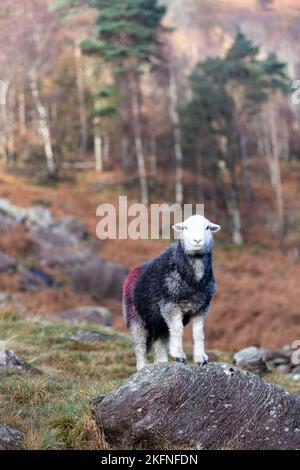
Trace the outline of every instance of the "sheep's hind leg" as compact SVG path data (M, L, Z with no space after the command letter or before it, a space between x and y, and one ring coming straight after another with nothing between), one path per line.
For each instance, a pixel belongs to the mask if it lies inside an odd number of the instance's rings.
M167 341L159 338L153 343L154 363L160 362L158 363L164 362L168 362L168 356Z
M144 327L139 323L134 323L130 328L131 336L134 349L136 358L136 367L138 371L142 369L147 363L147 333Z

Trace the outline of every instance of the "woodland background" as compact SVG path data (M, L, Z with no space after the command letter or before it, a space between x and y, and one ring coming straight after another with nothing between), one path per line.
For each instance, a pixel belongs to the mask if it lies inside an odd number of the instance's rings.
M64 214L77 215L83 220L90 235L95 235L97 205L103 202L117 203L119 194L127 194L131 201L153 202L204 203L206 216L222 226L223 230L217 237L215 264L219 290L208 327L208 346L229 350L251 344L279 347L299 338L300 222L300 104L293 103L294 83L300 76L299 42L300 38L300 4L294 0L245 0L238 2L227 0L113 0L52 0L2 0L0 7L0 81L9 83L6 104L0 105L0 195L20 206L42 205L49 208L56 218ZM36 293L19 292L8 274L1 274L0 288L17 294L19 301L36 314L83 304L87 299L68 290L45 289ZM105 259L131 267L160 252L165 244L153 241L107 240L95 248ZM0 249L12 256L24 258L29 248L24 233L21 229L0 238ZM120 301L108 298L101 301L113 311L115 328L123 329Z

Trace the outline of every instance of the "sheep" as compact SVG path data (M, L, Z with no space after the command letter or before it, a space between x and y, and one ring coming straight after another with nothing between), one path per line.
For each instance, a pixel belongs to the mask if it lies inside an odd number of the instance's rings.
M179 362L186 363L186 356L183 349L183 327L191 321L193 333L193 361L197 364L202 366L209 361L204 348L204 323L210 307L211 300L216 290L215 281L212 266L212 256L213 234L222 228L200 215L195 215L188 218L183 222L173 225L173 229L181 234L177 243L172 244L157 257L138 266L129 272L124 281L123 290L123 315L130 332L135 353L137 370L142 369L147 363L147 354L152 348L155 362L168 362L168 350L171 357Z

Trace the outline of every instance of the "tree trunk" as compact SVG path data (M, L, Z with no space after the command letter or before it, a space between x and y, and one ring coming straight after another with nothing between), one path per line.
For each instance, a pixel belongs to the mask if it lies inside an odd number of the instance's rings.
M135 72L131 71L129 74L130 79L131 95L132 121L134 138L135 148L138 166L139 175L141 191L141 200L144 205L149 203L147 179L143 149L141 134L140 115L137 77Z
M85 101L84 78L82 67L82 55L80 45L77 40L74 45L74 50L76 70L76 78L78 97L79 108L80 120L80 151L82 155L86 152L87 148L88 133L87 116Z
M103 158L104 162L106 165L107 166L109 162L110 146L110 138L109 134L105 132L103 138Z
M268 105L268 120L270 128L270 135L272 152L271 159L269 163L272 167L272 171L274 182L274 186L276 197L276 201L278 220L278 231L279 245L281 250L284 251L285 245L284 236L285 238L284 223L284 209L283 194L281 173L280 166L280 152L277 131L276 121L274 108L271 102L269 100Z
M1 154L3 164L6 165L8 162L8 138L7 129L7 104L6 97L5 95L5 100L1 101L0 106L1 115L0 118L0 156Z
M227 199L227 209L231 219L232 231L232 242L237 245L243 245L243 238L241 232L241 219L239 207L238 203L238 199L236 189L230 186Z
M56 169L50 133L47 117L46 109L42 102L40 98L40 94L37 81L36 74L32 72L30 83L33 100L35 105L38 117L39 127L39 131L43 142L46 160L47 168L49 176L53 177L56 173Z
M100 133L95 130L94 141L95 162L95 170L98 172L102 172L103 170L103 160L102 143L102 139Z
M171 64L169 64L169 110L170 118L172 123L173 131L174 142L175 164L175 197L176 203L183 204L183 196L182 173L182 165L183 159L181 138L180 121L178 111L178 93L174 70Z
M154 118L150 118L150 125L149 123L150 131L150 151L151 155L150 162L150 167L151 175L154 177L158 176L157 175L157 152L156 131L156 127L155 123Z
M7 136L8 156L8 163L12 163L14 158L15 150L15 88L11 87L10 93L9 100L10 101L7 115Z
M199 152L196 159L197 177L197 191L198 203L204 203L203 181L203 159L201 153Z
M25 94L23 89L19 94L18 99L18 109L19 129L19 133L22 138L26 133L26 107Z
M237 245L243 245L243 238L241 230L241 218L239 206L238 190L237 189L235 179L232 170L231 175L227 167L225 162L220 168L221 173L221 177L223 188L224 197L227 210L231 222L232 242Z
M246 137L244 130L240 127L238 130L239 134L240 150L241 154L242 168L242 176L243 186L244 198L246 206L249 207L251 202L251 187L249 170L248 155Z
M124 134L122 138L121 146L122 162L123 174L124 172L125 177L128 177L129 173L129 164L128 151L129 143L128 138L126 134Z
M218 212L217 195L217 186L215 181L212 182L211 195L211 208L214 220L218 221L219 210Z

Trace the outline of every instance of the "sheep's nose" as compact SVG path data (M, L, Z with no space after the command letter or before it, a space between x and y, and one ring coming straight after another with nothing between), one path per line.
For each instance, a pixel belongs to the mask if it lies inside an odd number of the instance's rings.
M201 239L198 240L194 239L194 241L196 244L200 244L201 240Z

